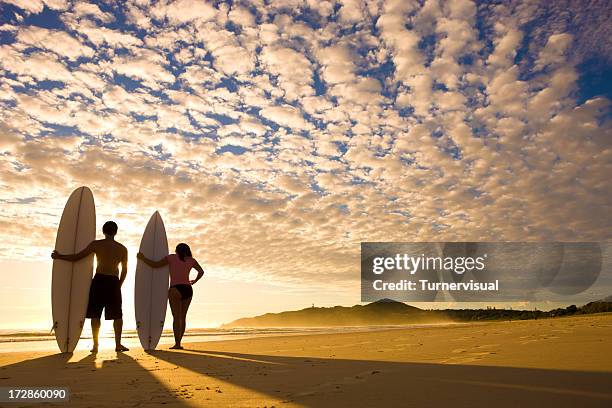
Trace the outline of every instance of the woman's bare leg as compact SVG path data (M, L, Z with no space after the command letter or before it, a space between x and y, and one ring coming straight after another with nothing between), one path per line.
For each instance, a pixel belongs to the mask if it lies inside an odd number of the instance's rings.
M173 317L173 329L175 341L175 346L172 348L179 348L182 335L182 321L183 317L182 306L182 301L180 293L177 288L170 288L168 296L171 310Z
M182 300L182 324L181 333L179 341L179 345L183 338L186 328L186 317L189 306L192 298Z

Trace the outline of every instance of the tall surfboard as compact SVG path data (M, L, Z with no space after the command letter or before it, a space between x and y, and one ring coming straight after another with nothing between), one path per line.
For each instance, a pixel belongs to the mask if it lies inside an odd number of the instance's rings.
M169 276L168 266L157 268L152 268L139 259L136 266L135 283L135 315L139 340L145 350L155 350L162 333L165 319L168 298ZM165 228L160 214L156 211L149 220L142 237L139 250L149 259L157 261L168 255L168 245Z
M60 260L54 260L52 270L52 313L56 340L61 352L72 352L77 344L84 324L93 270L94 254L75 262L71 262ZM96 221L94 199L91 190L86 187L80 187L73 191L68 200L63 211L58 229L55 246L55 250L63 254L73 254L85 249L88 244L95 239L96 231Z

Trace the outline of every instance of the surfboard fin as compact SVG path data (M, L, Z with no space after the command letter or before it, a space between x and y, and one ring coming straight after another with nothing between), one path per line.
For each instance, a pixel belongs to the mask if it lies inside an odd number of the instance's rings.
M57 327L58 326L58 322L56 320L53 324L51 329L50 330L49 335L51 335Z

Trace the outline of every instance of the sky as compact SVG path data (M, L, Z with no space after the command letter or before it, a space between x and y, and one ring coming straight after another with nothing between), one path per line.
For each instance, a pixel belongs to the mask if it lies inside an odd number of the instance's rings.
M0 0L0 311L0 327L45 326L50 319L50 258L63 206L72 190L84 184L94 190L99 228L109 218L120 224L117 238L131 250L130 277L124 290L126 313L131 313L134 258L142 232L151 214L158 209L165 221L171 247L186 241L208 274L196 291L191 316L196 326L216 325L243 316L304 307L359 304L359 243L365 241L604 241L612 238L610 67L612 40L609 3L560 1L330 1L306 0L209 2L192 0L79 2L64 0Z

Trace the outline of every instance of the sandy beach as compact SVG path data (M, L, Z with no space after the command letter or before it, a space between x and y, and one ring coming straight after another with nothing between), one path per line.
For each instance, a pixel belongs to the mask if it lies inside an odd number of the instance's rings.
M49 352L11 352L0 355L0 386L69 386L71 393L70 406L96 407L119 406L241 406L245 407L342 406L491 406L548 406L563 407L610 406L612 402L612 314L528 321L498 322L441 327L279 337L185 344L185 351L161 350L148 354L136 348L122 355L105 349L95 356L81 351L68 356Z

